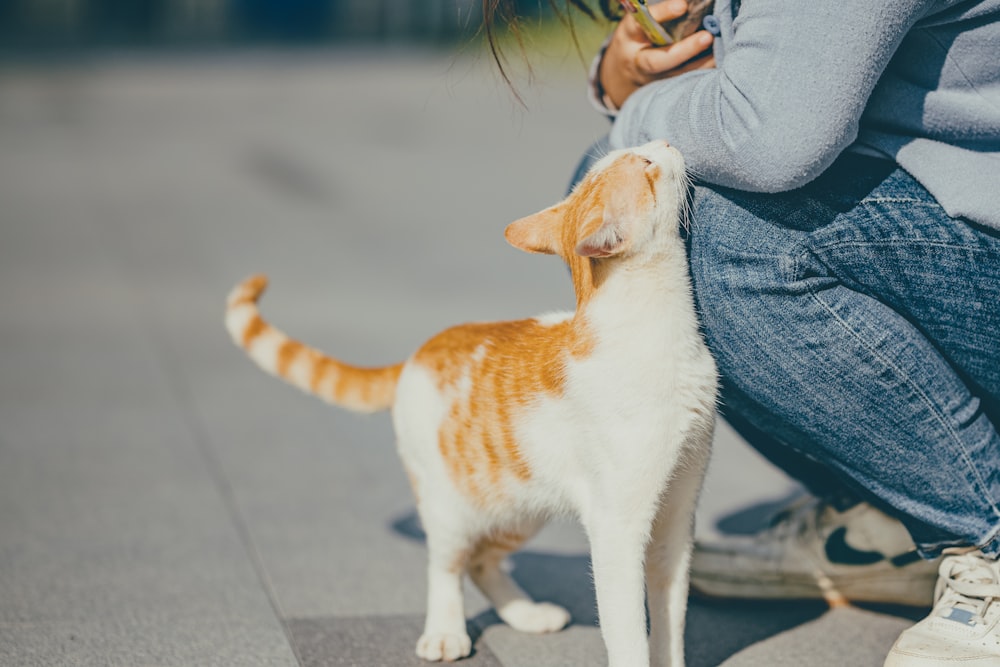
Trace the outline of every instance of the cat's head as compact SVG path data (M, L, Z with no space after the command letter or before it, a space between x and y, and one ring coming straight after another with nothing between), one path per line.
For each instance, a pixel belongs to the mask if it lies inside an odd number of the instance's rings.
M558 254L571 265L581 257L600 260L654 254L680 242L679 228L685 211L688 182L681 153L664 141L654 141L639 147L611 152L596 163L568 197L554 206L510 224L505 231L506 239L514 246L527 252Z

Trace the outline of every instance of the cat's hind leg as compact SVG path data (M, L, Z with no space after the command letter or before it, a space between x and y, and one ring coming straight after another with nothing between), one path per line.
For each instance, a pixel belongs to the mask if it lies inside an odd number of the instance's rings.
M654 667L682 667L684 663L684 646L683 639L689 587L689 570L694 529L694 516L697 500L708 461L709 442L691 449L679 467L662 496L659 510L653 524L651 539L648 544L645 564L650 628L650 664Z
M470 560L469 573L473 581L493 605L502 620L517 630L532 633L545 633L559 631L568 624L571 618L569 612L561 606L546 602L534 602L502 567L505 558L519 547L535 530L529 532L495 532L479 541Z

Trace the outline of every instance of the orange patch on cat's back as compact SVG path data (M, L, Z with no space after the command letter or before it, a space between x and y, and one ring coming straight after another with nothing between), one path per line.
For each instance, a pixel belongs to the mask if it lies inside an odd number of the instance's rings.
M561 397L565 391L566 367L570 360L585 358L594 348L593 340L581 323L570 320L549 324L530 319L506 322L463 325L451 328L434 337L417 352L412 360L433 374L439 388L452 405L439 431L439 451L454 482L476 503L485 503L498 492L497 486L505 477L525 481L531 478L531 472L516 440L514 426L517 413L529 407L539 396Z
M412 357L417 364L431 371L441 389L455 386L467 373L474 384L483 375L498 376L501 369L506 369L504 386L496 389L512 390L518 395L537 393L543 389L560 396L563 388L561 373L559 379L553 377L554 368L563 366L567 355L574 359L586 358L593 351L594 343L593 338L581 323L569 319L548 325L535 319L520 320L490 323L471 323L449 328L431 339Z

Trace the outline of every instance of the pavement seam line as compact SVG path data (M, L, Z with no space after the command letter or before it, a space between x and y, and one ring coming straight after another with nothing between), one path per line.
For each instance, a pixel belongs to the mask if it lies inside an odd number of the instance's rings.
M233 487L215 450L211 445L209 436L196 406L187 398L186 381L173 369L180 368L180 360L166 338L161 335L162 327L156 326L155 317L146 307L147 301L137 297L135 285L126 280L125 284L131 284L134 304L139 315L140 325L147 330L157 361L167 381L168 391L183 417L184 425L205 463L208 472L228 513L259 582L280 625L285 638L299 667L303 667L301 656L273 585L267 573L262 555L253 538L245 518L240 510ZM111 253L119 261L124 253L121 247L115 247L116 234L107 234L112 240L107 242L107 246L113 249Z

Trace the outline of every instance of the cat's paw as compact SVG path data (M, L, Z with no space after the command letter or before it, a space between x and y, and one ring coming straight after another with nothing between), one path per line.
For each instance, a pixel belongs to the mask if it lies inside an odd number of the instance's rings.
M417 644L416 653L420 658L430 661L456 661L471 654L471 639L467 634L447 633L427 633L420 637Z
M555 604L544 602L537 603L527 600L515 600L504 607L500 615L507 624L520 631L539 634L553 632L560 630L568 624L571 618L567 610Z

